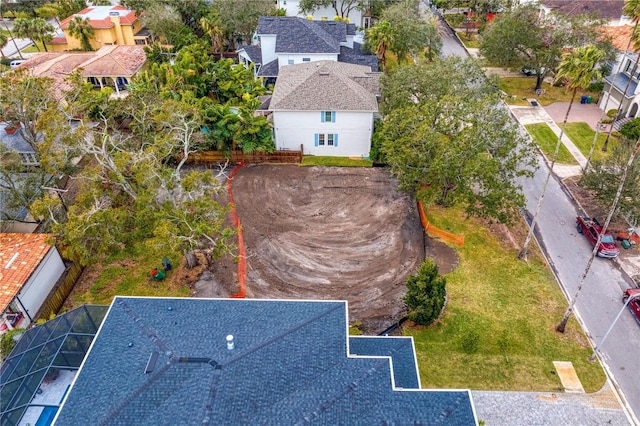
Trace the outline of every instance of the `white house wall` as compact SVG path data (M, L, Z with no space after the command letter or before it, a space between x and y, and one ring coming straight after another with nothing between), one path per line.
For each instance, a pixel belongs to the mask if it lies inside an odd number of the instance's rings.
M286 10L287 16L295 16L306 17L312 15L314 20L320 20L324 18L331 21L336 15L335 9L332 7L322 7L310 14L302 14L299 9L299 0L278 0L278 7ZM362 11L355 9L350 11L348 18L350 23L356 24L358 26L362 26Z
M302 54L297 53L293 54L278 54L278 64L280 69L283 66L289 65L289 59L293 60L293 64L298 64L306 62L302 60L305 58L309 58L310 62L325 60L328 60L337 62L338 58L338 54L331 54L327 53L315 54L304 53Z
M276 44L276 35L260 35L260 41L262 60L263 65L269 63L277 58L275 50Z
M276 149L299 150L302 143L305 156L306 155L356 157L369 157L373 124L373 112L348 112L336 111L336 122L321 122L321 111L274 111L273 114ZM315 137L317 133L338 135L338 146L315 146Z
M65 269L64 263L57 249L52 247L25 284L20 291L17 296L29 315L33 317L44 303L49 293Z

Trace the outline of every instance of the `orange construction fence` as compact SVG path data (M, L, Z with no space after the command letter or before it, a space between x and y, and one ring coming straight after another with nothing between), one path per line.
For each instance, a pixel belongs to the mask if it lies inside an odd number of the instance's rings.
M233 298L244 298L246 294L246 275L247 271L246 260L246 254L243 240L242 227L239 219L237 213L234 202L232 190L232 182L233 178L240 168L244 166L244 163L240 162L232 171L229 176L227 183L227 188L233 223L237 228L239 255L238 267L237 269L240 288L239 292L231 296Z
M464 247L464 236L456 235L440 229L431 224L427 218L422 204L419 200L418 202L418 206L420 217L424 230L428 233L439 237L445 240Z

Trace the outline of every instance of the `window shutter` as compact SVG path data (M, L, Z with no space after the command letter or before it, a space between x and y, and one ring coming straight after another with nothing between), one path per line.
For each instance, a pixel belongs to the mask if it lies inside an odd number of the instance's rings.
M338 134L334 134L334 147L338 147Z
M336 118L336 113L337 112L333 111L331 113L331 122L334 123Z
M323 111L321 111L321 122L324 123L325 121L325 112Z
M314 146L317 147L319 146L319 136L317 132L315 135L315 141Z

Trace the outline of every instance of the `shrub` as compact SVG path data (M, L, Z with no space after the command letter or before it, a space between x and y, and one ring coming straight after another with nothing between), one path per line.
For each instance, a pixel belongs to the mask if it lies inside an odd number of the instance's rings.
M438 267L431 259L427 259L420 267L415 275L409 276L406 283L408 290L403 300L408 312L408 319L420 325L429 325L438 318L444 306L446 295L446 279L438 273Z
M15 346L17 341L16 336L23 333L26 330L17 328L9 331L2 335L0 339L0 361L4 360L8 356Z
M616 115L617 115L618 111L617 109L609 109L606 114L608 117L613 119Z
M600 92L602 91L604 87L604 83L602 82L598 82L594 83L591 83L589 86L588 90L592 92Z
M625 137L630 140L634 141L640 139L640 118L635 118L630 121L624 124L620 129L620 133Z

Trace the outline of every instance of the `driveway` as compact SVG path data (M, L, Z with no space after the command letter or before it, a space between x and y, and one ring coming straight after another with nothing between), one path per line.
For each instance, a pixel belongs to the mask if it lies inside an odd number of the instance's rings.
M580 104L580 99L576 99L572 106L571 112L568 119L568 122L587 122L592 129L596 130L597 123L599 122L603 115L603 111L594 103L588 104ZM543 107L556 123L563 123L569 103L570 102L559 102Z

